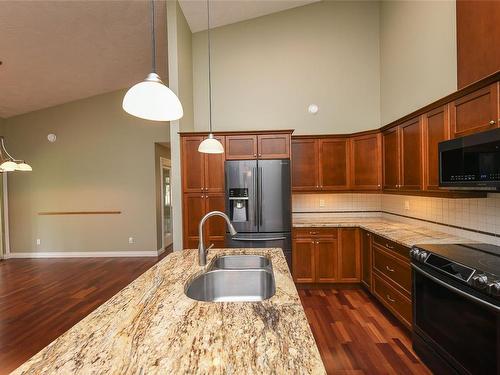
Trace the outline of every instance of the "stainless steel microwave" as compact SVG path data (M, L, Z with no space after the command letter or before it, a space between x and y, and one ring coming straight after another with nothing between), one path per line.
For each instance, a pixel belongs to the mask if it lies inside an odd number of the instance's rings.
M439 155L439 186L448 189L475 190L500 190L500 128L439 143L438 147Z

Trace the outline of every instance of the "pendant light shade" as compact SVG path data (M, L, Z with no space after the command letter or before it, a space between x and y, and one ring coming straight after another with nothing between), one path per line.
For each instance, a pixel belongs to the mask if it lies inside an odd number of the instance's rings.
M24 161L15 159L8 153L5 147L4 137L0 135L0 172L24 171L32 171L32 167Z
M13 162L15 161L6 161L1 164L0 165L0 169L2 169L2 171L8 172L15 171L17 168L17 163Z
M20 162L22 163L17 164L16 170L19 171L32 171L32 167L28 164L23 161L24 162Z
M154 0L151 0L151 31L152 53L152 73L148 74L145 80L131 87L124 96L122 107L128 113L136 117L148 120L157 121L172 121L180 119L183 115L183 108L178 98L173 91L168 88L161 80L159 76L156 72L156 51L155 28L155 9Z
M217 140L211 132L206 139L201 142L198 148L198 151L202 153L216 154L220 154L225 152L223 146L220 141Z
M224 153L224 148L222 144L215 138L212 132L212 94L211 71L211 56L210 23L210 13L209 0L207 0L207 23L208 57L208 79L209 83L208 87L209 91L208 93L209 97L209 133L208 137L201 142L197 150L202 153L215 154L219 154Z
M183 108L177 96L164 84L156 73L150 73L144 81L135 85L128 90L123 100L123 108L127 113L140 118L156 121L171 121L179 119L183 116Z

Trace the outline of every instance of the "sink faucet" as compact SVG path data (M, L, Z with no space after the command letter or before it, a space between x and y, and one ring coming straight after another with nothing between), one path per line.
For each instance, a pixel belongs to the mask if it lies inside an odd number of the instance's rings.
M237 233L230 221L229 217L224 213L220 211L211 211L206 214L200 221L199 226L199 243L198 247L199 255L199 266L205 266L206 264L207 250L211 248L213 244L206 248L205 249L203 234L203 225L207 219L213 216L219 216L225 219L231 235L233 236Z

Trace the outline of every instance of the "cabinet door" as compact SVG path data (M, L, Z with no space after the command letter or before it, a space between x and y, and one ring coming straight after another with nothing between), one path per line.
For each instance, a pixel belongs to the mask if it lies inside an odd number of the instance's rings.
M267 135L258 135L257 139L258 143L258 159L286 159L290 158L290 134L269 134Z
M316 190L319 188L318 177L318 141L314 139L294 139L292 142L292 191Z
M338 251L339 281L352 282L360 282L360 260L359 237L356 228L341 228L339 231L339 249Z
M369 135L359 136L351 138L351 188L354 190L380 190L382 182L381 143L381 134L371 134Z
M422 160L422 130L420 117L418 117L400 125L401 149L401 173L400 188L407 190L421 190L422 188L423 177Z
M499 113L498 81L487 87L485 87L452 102L450 106L450 112L452 131L454 138L491 129L498 127Z
M204 171L205 174L204 179L204 184L205 192L216 193L224 193L225 189L224 167L225 155L224 153L220 154L205 154L204 159L205 166ZM222 136L215 136L216 139L220 141L225 149L225 138Z
M383 133L383 188L389 190L394 190L399 188L400 174L400 169L399 130L397 126Z
M329 283L337 281L337 276L338 264L337 255L338 251L336 239L328 239L320 238L315 241L315 251L316 249L315 264L316 268L315 281L319 283Z
M292 253L293 263L293 274L295 282L300 283L311 283L315 281L315 241L311 238L298 238L293 240L293 249Z
M349 188L349 148L348 139L344 138L339 139L331 138L319 139L319 184L321 190L345 190Z
M214 244L215 247L225 247L226 222L222 217L216 216L211 218L206 222L205 227L206 245ZM205 213L215 210L225 212L225 194L215 194L211 193L205 195Z
M191 193L183 195L183 225L184 247L186 249L194 249L198 247L198 225L205 212L205 194L201 193Z
M198 152L198 147L204 138L201 136L191 136L189 137L182 137L182 148L181 152L182 162L182 170L183 192L200 192L204 190L204 169L205 161L203 153Z
M500 33L499 25L500 15L500 5L498 0L483 1L471 0L458 0L456 3L456 24L457 46L457 66L458 88L462 88L487 76L494 73L500 69Z
M425 114L423 123L424 129L424 189L429 190L439 190L439 162L438 143L449 139L449 113L448 106L446 105Z
M226 145L226 149L225 151L227 160L242 160L257 159L257 135L230 135L232 136L227 136L225 141Z
M372 260L372 247L371 234L365 230L361 230L360 234L361 256L362 260L361 264L362 268L362 275L361 280L363 284L371 290L371 282Z

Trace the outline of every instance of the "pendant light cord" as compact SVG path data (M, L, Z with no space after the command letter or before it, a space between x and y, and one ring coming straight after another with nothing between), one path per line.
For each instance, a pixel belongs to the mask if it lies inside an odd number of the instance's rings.
M156 74L156 48L155 27L155 7L154 0L151 0L151 32L152 52L152 72Z
M209 130L211 134L212 132L212 92L211 69L211 49L210 26L210 11L209 0L207 0L207 22L208 30L207 28L208 46L208 77L209 103Z

